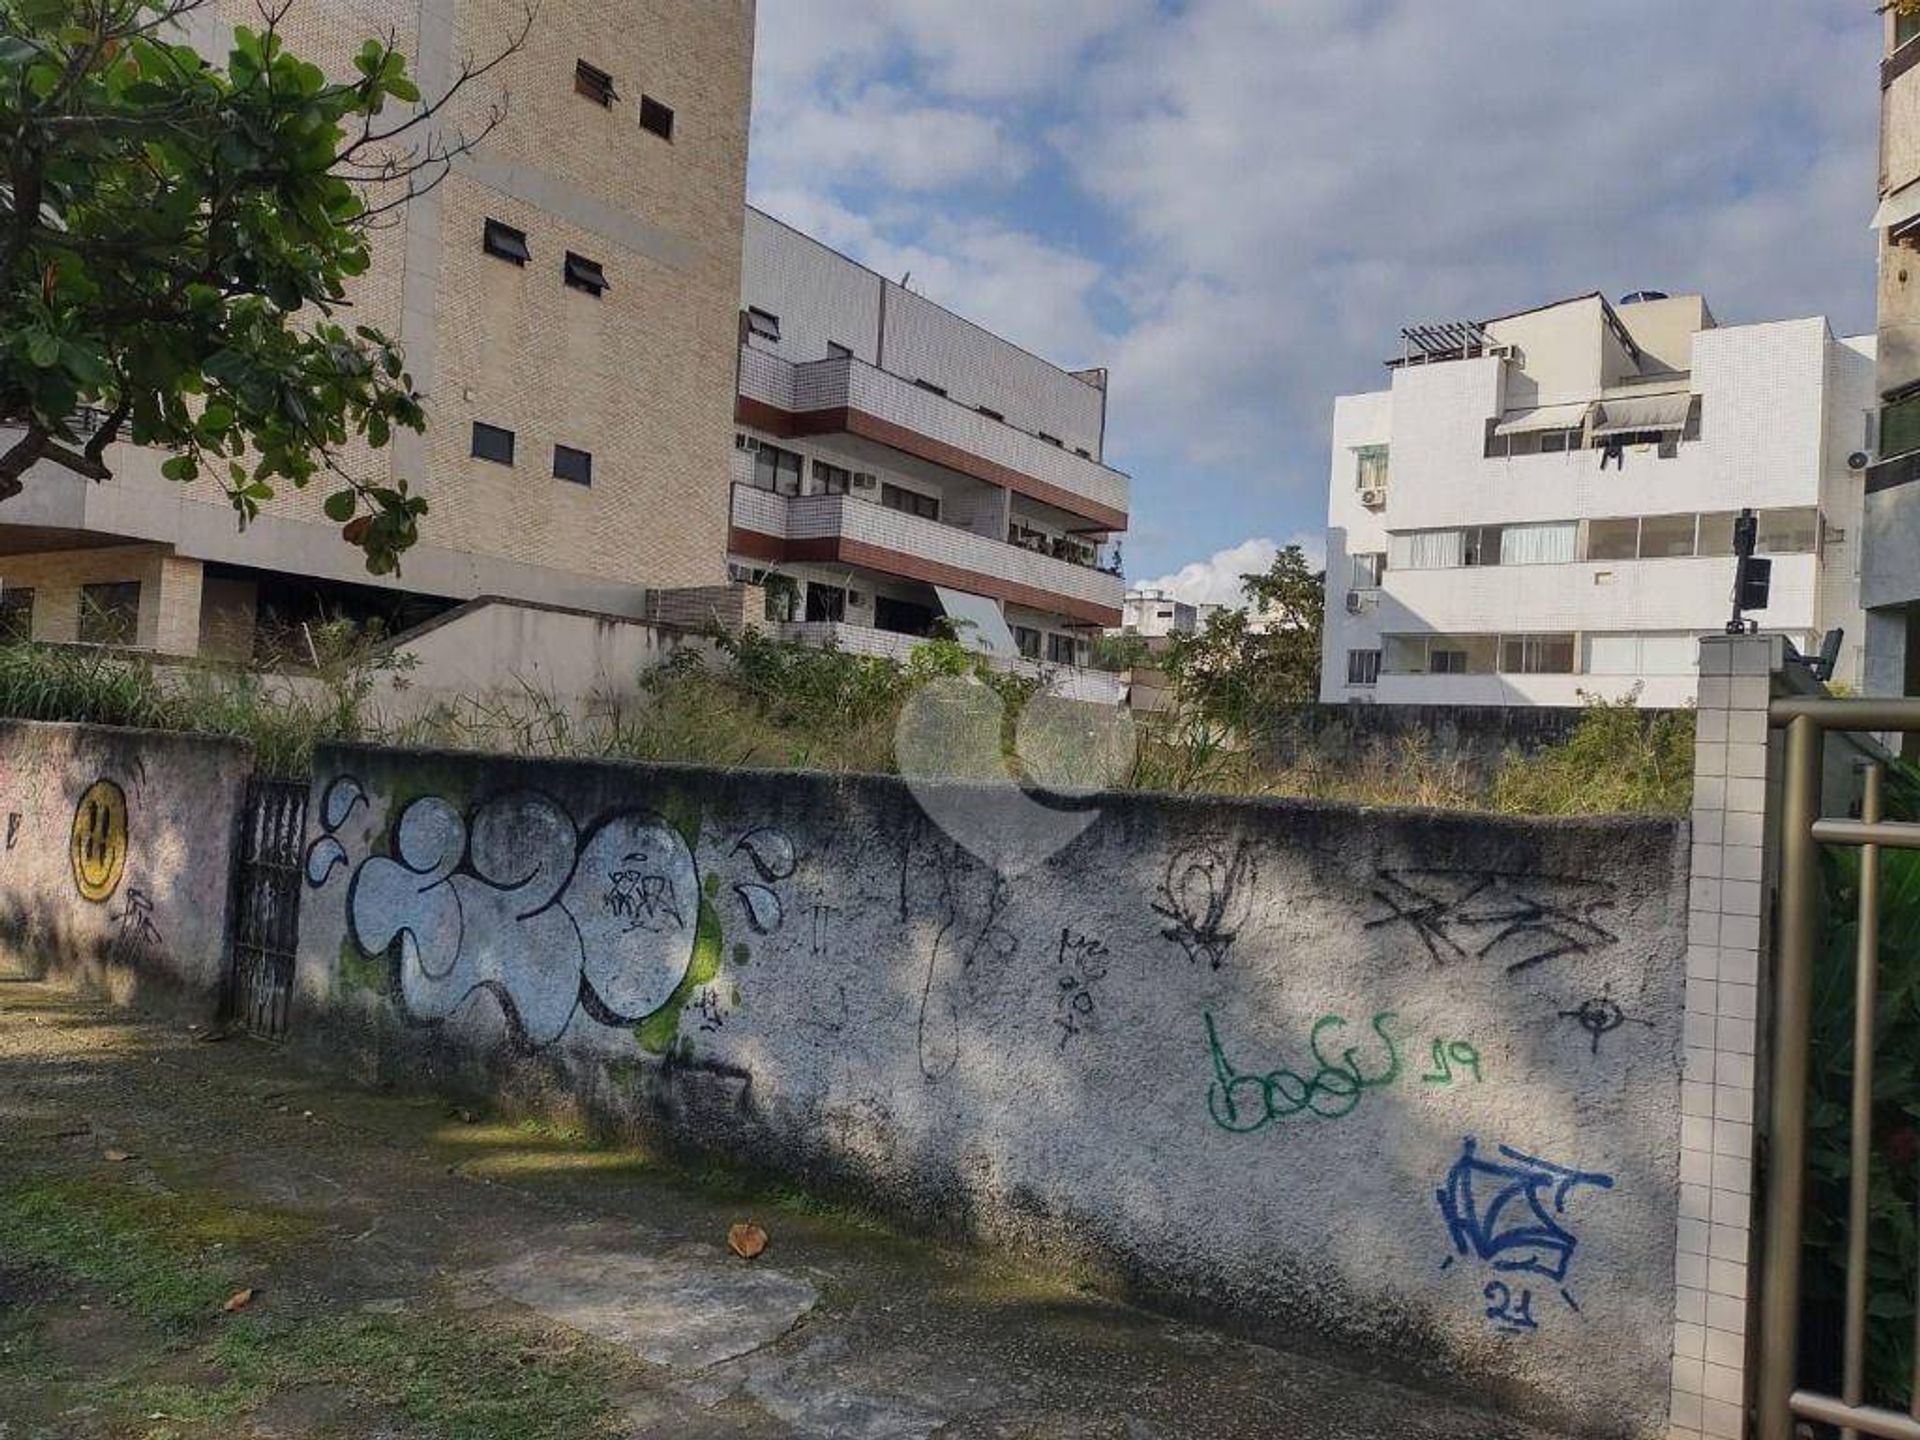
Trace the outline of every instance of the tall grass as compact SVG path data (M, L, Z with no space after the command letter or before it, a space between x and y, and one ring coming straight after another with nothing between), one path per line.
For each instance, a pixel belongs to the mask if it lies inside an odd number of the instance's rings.
M567 705L532 688L406 708L381 705L390 656L331 636L316 672L296 682L255 672L157 669L144 658L89 649L19 645L0 647L0 717L75 721L234 736L254 743L263 769L286 776L306 773L315 744L340 740L564 757L680 762L722 767L894 773L896 728L908 699L932 680L957 678L979 681L983 706L1002 715L1001 753L970 756L972 767L1085 786L1106 778L1114 788L1246 796L1293 796L1355 803L1556 815L1640 812L1683 814L1690 808L1693 718L1688 712L1649 717L1629 701L1590 703L1567 742L1528 755L1510 754L1488 771L1420 734L1353 743L1333 738L1304 745L1283 763L1266 758L1204 722L1165 717L1141 721L1131 744L1117 749L1111 725L1082 724L1054 699L1031 706L1038 682L1001 674L953 640L930 640L906 664L748 636L713 638L711 654L689 647L641 678L636 694Z

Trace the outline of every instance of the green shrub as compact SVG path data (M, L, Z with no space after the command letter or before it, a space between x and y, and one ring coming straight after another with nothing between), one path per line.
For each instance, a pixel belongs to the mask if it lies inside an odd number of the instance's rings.
M1512 756L1495 775L1491 791L1491 808L1502 812L1547 815L1643 813L1686 814L1691 810L1696 718L1690 710L1651 714L1639 708L1636 692L1616 701L1590 696L1572 735L1564 742L1528 756Z

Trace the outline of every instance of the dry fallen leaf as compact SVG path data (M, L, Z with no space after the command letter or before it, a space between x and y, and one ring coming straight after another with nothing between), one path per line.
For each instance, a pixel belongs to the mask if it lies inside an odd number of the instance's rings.
M727 1240L730 1248L743 1259L752 1260L765 1251L770 1240L766 1232L757 1225L749 1223L734 1224L728 1231Z
M226 1300L222 1308L225 1313L233 1313L243 1309L250 1305L256 1297L256 1290L250 1287L236 1292Z
M103 1151L103 1159L112 1163L120 1163L128 1161L134 1158L131 1153L123 1150L110 1148Z

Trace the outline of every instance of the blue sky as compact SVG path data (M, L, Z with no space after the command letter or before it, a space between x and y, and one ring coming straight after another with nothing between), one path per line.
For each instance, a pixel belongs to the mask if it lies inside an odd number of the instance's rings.
M1591 289L1703 291L1723 323L1825 313L1842 333L1872 328L1879 23L1872 0L1072 0L760 0L751 191L754 202L1028 347L1070 366L1112 369L1108 460L1134 476L1130 579L1175 578L1193 598L1231 599L1235 576L1297 536L1317 547L1323 521L1332 397L1381 386L1402 323L1497 314Z

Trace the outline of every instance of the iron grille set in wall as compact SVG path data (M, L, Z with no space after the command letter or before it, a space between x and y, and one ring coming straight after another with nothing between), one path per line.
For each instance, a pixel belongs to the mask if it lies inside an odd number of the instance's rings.
M255 778L249 782L236 866L236 908L227 1017L254 1034L277 1039L286 1033L297 951L301 874L300 860L309 790L306 781L278 781Z

